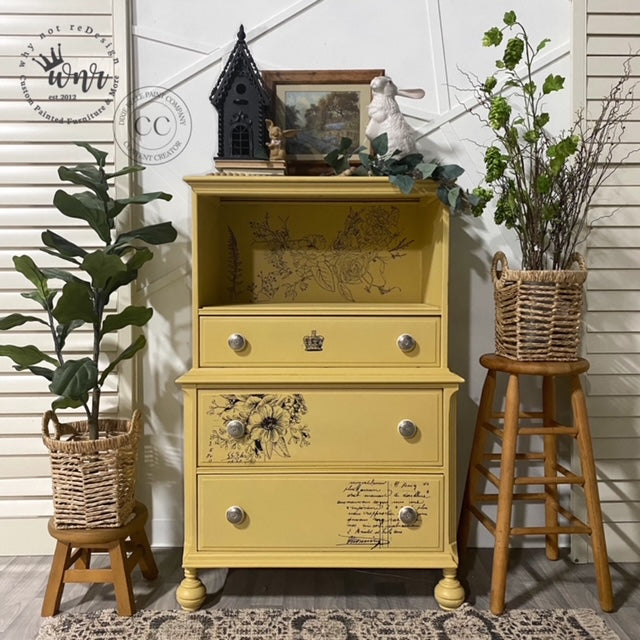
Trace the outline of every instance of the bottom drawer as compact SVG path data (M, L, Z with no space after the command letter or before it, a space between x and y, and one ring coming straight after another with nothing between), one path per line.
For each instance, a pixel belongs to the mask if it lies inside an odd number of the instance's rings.
M198 480L198 547L201 551L240 548L245 549L281 549L322 548L355 550L414 549L441 550L442 546L443 476L434 474L405 476L390 474L234 474L202 474ZM232 523L227 519L227 510L231 507L240 507L234 514L243 516L242 522ZM415 522L406 524L399 517L402 509L405 520L417 516Z

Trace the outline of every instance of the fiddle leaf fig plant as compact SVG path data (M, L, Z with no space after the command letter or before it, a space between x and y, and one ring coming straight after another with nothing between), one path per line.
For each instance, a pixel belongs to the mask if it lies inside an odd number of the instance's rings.
M402 155L398 149L389 153L387 133L383 133L371 141L371 153L362 146L354 147L352 140L346 136L342 138L339 146L323 157L337 175L376 176L385 176L405 195L411 193L417 180L432 180L438 183L437 195L442 202L456 212L471 212L472 208L479 205L481 198L462 189L456 182L458 177L464 173L464 169L456 165L442 165L435 161L425 162L423 155L419 152ZM350 158L357 153L361 163L358 167L351 167Z
M58 189L52 202L62 215L84 221L95 233L98 238L86 249L50 230L42 232L43 251L69 264L69 268L40 268L29 255L13 256L15 267L34 287L21 295L40 306L44 313L39 315L11 314L0 319L0 330L8 330L31 322L46 326L52 338L51 354L33 345L19 346L0 344L0 356L11 358L17 371L27 370L49 381L49 390L56 396L52 403L52 410L83 407L86 412L91 439L98 439L101 390L106 379L122 361L131 358L147 344L144 336L140 335L108 362L102 346L105 336L127 327L145 325L154 313L151 308L131 305L115 313L107 309L112 295L120 288L133 282L138 276L140 268L154 256L148 246L174 242L178 233L169 221L126 231L117 230L116 219L130 204L144 205L155 200L170 200L172 195L162 192L145 193L121 199L114 198L110 193L114 178L141 171L144 167L133 165L112 173L106 171L107 153L86 143L75 143L87 150L94 158L94 163L84 163L73 167L59 166L58 173L60 179L84 187L86 191L69 193ZM90 325L93 339L90 352L83 356L67 355L67 340L71 333L86 324Z

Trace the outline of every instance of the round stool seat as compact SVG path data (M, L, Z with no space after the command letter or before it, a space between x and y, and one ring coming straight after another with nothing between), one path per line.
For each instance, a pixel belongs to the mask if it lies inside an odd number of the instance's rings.
M487 369L512 374L551 376L565 376L578 375L586 372L589 368L590 364L588 360L580 358L574 361L522 361L510 359L496 354L485 354L480 357L480 364Z

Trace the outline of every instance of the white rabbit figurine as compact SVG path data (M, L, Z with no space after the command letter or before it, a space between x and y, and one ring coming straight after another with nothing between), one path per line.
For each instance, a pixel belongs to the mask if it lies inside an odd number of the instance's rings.
M388 143L388 153L392 154L396 150L400 150L399 157L416 152L415 133L406 121L395 99L396 95L417 99L424 97L425 93L422 89L399 90L390 77L386 76L377 76L371 80L372 99L368 109L369 121L366 128L365 135L371 141L383 133L387 133Z

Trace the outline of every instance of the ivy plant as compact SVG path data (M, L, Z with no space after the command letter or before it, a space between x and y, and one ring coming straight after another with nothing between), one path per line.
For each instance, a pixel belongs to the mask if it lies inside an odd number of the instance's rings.
M479 197L464 190L457 183L457 179L465 170L457 165L442 165L434 161L427 163L419 152L403 155L397 150L389 152L387 134L383 133L371 141L371 151L367 151L364 146L355 146L349 137L342 137L339 147L329 152L324 159L337 175L376 176L386 176L403 194L410 194L417 180L432 180L438 183L437 194L440 200L456 212L467 212L480 203ZM361 164L355 168L350 166L350 159L354 154L358 155Z
M56 267L40 268L29 255L13 256L15 267L34 287L20 294L38 305L44 312L37 315L13 313L0 319L0 330L8 330L29 323L45 326L51 338L51 350L44 351L33 345L19 346L0 344L0 355L11 358L17 371L27 370L48 380L48 389L55 395L52 410L83 407L86 412L91 439L98 439L101 390L107 378L122 361L131 358L147 344L144 336L140 335L110 359L102 348L105 336L127 327L146 325L153 313L152 308L131 305L117 312L108 311L108 305L117 290L135 281L141 267L154 256L148 246L173 242L176 238L176 231L170 221L130 230L117 230L116 220L130 204L143 205L155 200L170 200L172 196L163 192L144 193L120 199L114 198L111 193L114 177L140 172L144 167L132 165L111 173L106 170L107 153L86 143L75 143L93 155L94 163L83 163L72 167L60 166L57 173L60 179L88 190L70 193L60 189L54 193L53 204L63 216L84 221L97 237L86 249L50 229L41 233L42 251L69 265L68 269ZM69 354L68 341L70 334L85 325L90 325L92 332L92 347L86 355Z
M545 103L549 97L565 88L565 78L553 72L539 78L536 72L537 60L550 41L547 37L534 43L514 11L504 13L502 26L493 26L484 33L482 44L487 47L503 47L501 56L496 60L495 71L484 80L465 74L483 111L476 114L492 132L494 139L484 151L485 181L472 192L479 199L472 212L478 216L494 198L494 221L516 232L521 249L523 269L566 269L571 265L576 248L589 231L588 210L594 194L620 163L614 160L613 150L621 143L624 123L634 107L628 83L630 76L629 60L625 61L623 73L587 121L585 114L579 111L570 130L555 133L550 130L551 118Z

